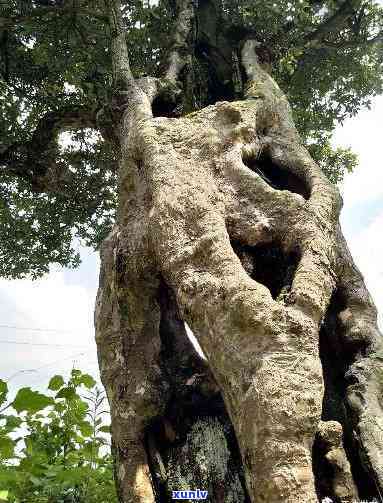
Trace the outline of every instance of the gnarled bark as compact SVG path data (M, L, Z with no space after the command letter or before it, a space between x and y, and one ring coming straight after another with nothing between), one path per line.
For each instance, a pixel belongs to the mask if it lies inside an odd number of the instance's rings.
M329 496L345 502L356 494L378 496L383 489L383 455L380 353L383 347L376 325L376 311L343 240L339 226L340 196L305 150L294 127L288 102L276 83L258 62L256 41L248 40L242 48L242 63L247 75L246 95L243 101L220 102L180 118L152 117L151 105L162 83L153 79L131 80L122 96L125 102L120 131L122 147L118 218L114 231L103 246L103 266L97 303L96 324L101 374L110 402L120 500L125 503L169 502L171 489L209 489L211 501L291 502L318 502L318 496ZM323 323L328 339L327 351L334 351L342 368L343 387L334 397L337 406L322 408L324 386L319 343L320 328ZM313 451L331 465L329 470L316 470L317 477L330 477L327 484L315 479L312 457L315 437L325 447ZM184 321L191 327L208 360L199 358L185 336ZM335 291L342 298L335 311L331 306ZM180 69L180 60L173 56L170 67ZM334 377L325 373L327 391ZM357 447L358 454L350 456L351 443Z

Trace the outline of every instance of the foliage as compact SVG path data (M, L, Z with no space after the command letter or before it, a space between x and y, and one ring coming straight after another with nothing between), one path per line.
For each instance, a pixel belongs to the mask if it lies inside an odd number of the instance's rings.
M79 264L79 257L73 246L73 237L80 238L85 245L96 246L105 238L111 227L115 210L115 183L116 173L109 168L115 163L111 150L106 144L90 142L89 131L82 131L66 140L66 145L61 150L61 162L71 169L73 177L60 192L47 192L37 193L32 191L27 181L0 172L0 239L2 243L0 250L0 276L20 277L29 270L34 278L49 271L49 264L54 262L63 266L74 267Z
M357 156L348 148L343 148L339 147L334 149L331 145L329 136L325 136L317 139L317 141L306 145L311 155L318 163L327 176L334 184L339 183L343 179L345 172L352 172L358 164Z
M96 248L112 226L116 204L116 152L108 139L96 133L96 119L93 129L71 131L73 141L58 149L55 165L59 172L67 170L70 174L56 191L35 191L27 178L30 169L38 173L40 159L28 159L21 177L1 163L1 155L8 147L31 141L35 128L45 113L58 111L64 107L85 107L94 118L105 117L108 122L111 93L111 64L109 50L109 29L103 0L87 0L11 0L0 3L0 275L15 278L29 274L36 277L48 271L51 263L74 267L80 262L72 243L75 237ZM239 39L254 33L268 51L273 75L286 93L292 105L297 125L306 145L332 181L340 182L344 172L355 168L356 158L348 149L332 149L330 136L337 125L370 103L372 97L382 92L383 74L383 9L373 0L342 2L331 0L258 1L252 0L222 0L223 16L218 27L237 51ZM133 74L137 76L158 74L171 38L174 0L144 2L137 0L122 0ZM314 34L329 22L341 6L347 3L355 5L354 11L345 23L328 31L321 38ZM197 80L197 66L209 69L209 60L204 60L204 47L196 47L195 66L189 73ZM196 86L203 87L204 82L198 82Z
M370 103L371 97L382 92L383 78L382 74L383 56L381 38L374 44L369 42L378 34L382 34L383 22L383 9L373 0L364 1L345 25L328 33L324 39L309 41L311 35L338 10L341 2L304 0L294 1L277 0L272 3L249 0L230 1L226 3L228 15L239 25L244 25L253 30L272 54L274 76L288 95L295 110L299 128L304 136L321 131L331 131L336 123L356 114L360 108Z
M105 20L77 15L75 9L66 10L64 14L52 11L41 17L28 16L28 22L17 22L38 9L38 2L14 1L0 4L0 14L12 24L2 29L0 20L0 152L16 142L30 141L34 129L43 115L50 111L56 111L65 106L82 106L97 112L108 99L110 62L106 49L108 45ZM69 168L72 176L61 191L36 193L27 182L8 173L6 169L0 170L0 275L15 278L30 273L35 277L48 272L50 263L57 263L63 266L74 267L78 265L79 258L73 246L73 237L81 238L84 243L97 247L110 229L115 209L115 155L112 148L92 131L80 130L72 133L71 141L60 148L58 164Z
M15 503L94 503L117 502L114 486L112 463L106 435L109 431L109 427L105 425L104 418L107 413L104 409L105 396L96 386L94 379L89 375L74 369L66 382L61 375L53 376L49 383L47 395L25 388L19 390L12 401L7 402L8 391L7 384L0 380L0 493L7 501ZM10 413L13 409L18 415Z

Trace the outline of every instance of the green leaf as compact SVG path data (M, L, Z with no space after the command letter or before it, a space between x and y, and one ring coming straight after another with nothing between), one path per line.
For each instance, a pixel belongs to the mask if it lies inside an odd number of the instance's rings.
M92 435L93 431L93 429L90 423L86 422L84 422L80 424L79 427L81 433L84 437L88 437Z
M80 381L83 385L89 389L93 388L96 384L96 382L92 376L88 374L83 374L81 377Z
M15 470L11 470L10 467L2 466L2 468L0 471L0 487L4 488L5 487L11 487L16 482L18 478L18 474ZM0 496L1 494L2 490L1 492L0 490Z
M82 385L83 385L89 389L93 388L96 384L96 382L91 375L87 374L83 374L80 370L76 369L73 369L71 373L71 381L75 387Z
M77 398L77 396L75 388L72 386L67 386L63 388L56 394L56 398L64 398L67 400L72 400L76 398Z
M52 398L35 391L33 391L27 387L19 390L11 406L19 413L25 411L30 413L34 413L44 409L54 403Z
M2 380L0 380L0 405L2 405L6 400L8 391L8 387L6 382Z
M61 402L56 402L54 406L55 411L59 413L60 413L64 412L65 408L65 404ZM53 411L51 417L54 418L56 414Z
M82 374L80 370L76 369L72 369L71 373L71 377L74 379L79 378Z
M53 391L58 391L64 384L64 380L62 376L60 375L54 375L56 376L52 377L49 383L48 388Z
M4 418L6 422L5 424L5 428L6 428L8 432L10 432L19 427L22 423L22 419L19 417L12 415L5 415Z
M38 487L43 485L43 480L32 475L29 478L33 485Z
M14 441L10 438L5 436L0 436L0 459L10 459L13 457L14 453L14 449L15 445Z
M48 467L45 473L45 476L49 478L56 478L58 473L60 472L62 468L60 466L56 466L54 465Z
M109 426L103 426L98 429L99 432L108 433L112 432L111 431L111 427Z

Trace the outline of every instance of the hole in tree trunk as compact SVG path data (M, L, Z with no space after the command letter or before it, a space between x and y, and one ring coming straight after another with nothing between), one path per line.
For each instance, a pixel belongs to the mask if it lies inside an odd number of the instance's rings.
M307 199L310 197L310 192L303 181L298 176L279 166L272 162L269 156L265 151L258 158L243 156L243 163L252 171L256 173L267 183L273 188L277 190L287 190L291 192L296 193Z
M342 335L342 328L339 323L338 318L339 313L345 309L345 304L339 291L336 291L333 295L328 311L320 331L319 348L323 371L325 390L322 408L322 421L336 421L342 425L343 431L343 445L351 468L352 476L361 500L372 501L379 498L373 478L367 471L362 462L353 432L352 419L345 400L347 385L345 375L357 351L356 345L349 345ZM334 476L334 472L324 457L325 452L318 437L316 438L313 449L313 468L316 481L317 492L320 500L326 496L331 497L335 503L342 501L334 495L331 488L331 480Z
M155 98L152 104L152 109L153 117L162 117L175 118L180 116L179 104L175 101L173 97L166 95L161 94Z
M253 246L247 246L235 241L231 242L234 251L240 259L244 268L251 278L267 287L274 299L283 300L289 294L296 269L300 259L299 252L292 252L286 253L282 248L279 243L275 242Z
M155 419L147 428L145 435L145 441L153 484L157 503L170 503L172 499L172 491L198 489L210 492L206 501L228 503L249 503L245 485L241 459L234 432L218 387L206 363L198 354L187 336L184 323L179 314L173 294L163 282L158 299L161 309L160 333L162 346L161 351L161 367L169 386L169 397L164 415Z

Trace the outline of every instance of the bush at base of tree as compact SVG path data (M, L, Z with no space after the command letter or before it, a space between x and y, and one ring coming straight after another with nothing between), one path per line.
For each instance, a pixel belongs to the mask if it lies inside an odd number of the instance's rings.
M107 436L109 429L105 424L104 419L108 411L104 410L105 396L97 387L93 377L74 369L67 381L60 375L53 376L48 385L49 393L43 394L28 388L21 388L12 402L8 400L8 388L6 382L0 380L0 501L19 503L91 503L117 502L113 478L113 468Z

